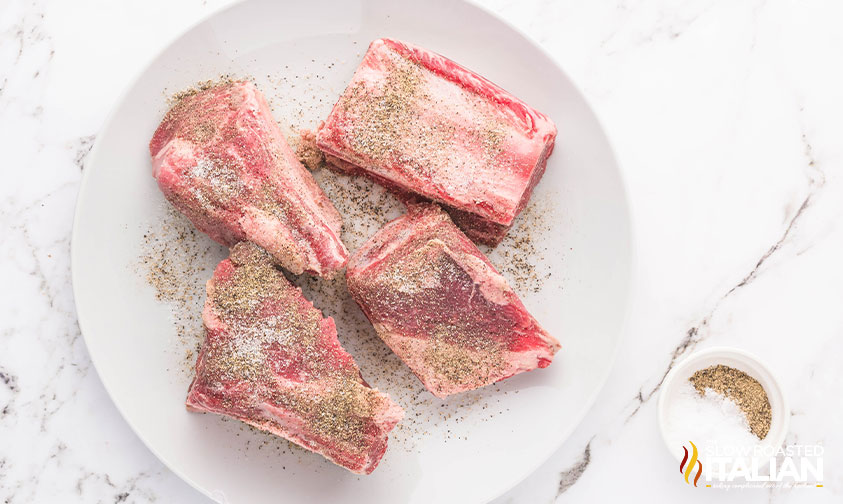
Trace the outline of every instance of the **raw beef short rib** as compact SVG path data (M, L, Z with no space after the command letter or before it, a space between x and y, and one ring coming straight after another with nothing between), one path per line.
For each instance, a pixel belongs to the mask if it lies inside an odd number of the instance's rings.
M221 244L231 246L240 241L251 241L266 249L281 266L296 274L305 271L328 278L346 265L348 253L340 239L341 217L307 170L301 165L274 120L263 96L251 82L240 81L220 84L181 98L166 115L150 142L154 177L167 199L190 219L196 227Z
M355 473L368 474L374 470L386 450L388 433L403 416L403 410L386 395L368 386L350 355L340 346L334 321L323 316L274 266L268 253L253 244L243 241L231 249L230 257L219 264L207 286L207 297L203 314L206 336L196 363L196 375L190 386L186 402L188 410L226 415L282 437L317 453Z
M557 129L551 120L511 94L477 74L436 53L395 40L379 39L372 43L346 89L317 133L317 144L329 161L341 168L356 167L366 173L459 212L457 219L469 236L484 243L497 244L511 227L513 220L526 205L534 188L545 171L547 159L553 150Z
M351 256L346 274L348 289L384 341L410 368L433 394L440 397L484 386L525 371L549 366L560 344L545 331L529 313L505 280L482 253L452 222L446 213L433 204L411 206L408 213L390 222Z

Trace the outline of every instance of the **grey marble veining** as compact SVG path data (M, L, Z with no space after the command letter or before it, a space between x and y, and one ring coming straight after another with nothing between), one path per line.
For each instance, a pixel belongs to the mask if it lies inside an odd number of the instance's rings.
M792 419L787 442L822 443L826 446L824 489L717 492L718 502L839 502L843 497L843 378L838 361L843 353L843 226L843 121L843 71L839 63L843 40L839 26L843 5L832 0L807 2L686 0L530 1L489 0L481 2L539 41L563 66L597 110L611 138L628 179L639 249L639 279L628 333L609 381L584 421L564 445L532 475L497 502L658 501L709 502L711 494L690 491L679 479L669 477L677 468L661 441L655 416L659 388L671 366L696 349L725 343L758 353L775 370L791 401ZM209 502L157 461L119 416L92 367L76 321L70 279L69 244L74 204L85 158L108 111L139 68L180 31L227 2L221 0L174 2L112 3L11 0L0 7L0 145L5 155L0 197L0 276L6 283L0 291L0 500L6 503L53 502Z

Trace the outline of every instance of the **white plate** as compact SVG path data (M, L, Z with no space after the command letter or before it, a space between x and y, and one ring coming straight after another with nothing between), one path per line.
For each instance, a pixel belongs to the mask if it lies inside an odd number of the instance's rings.
M447 0L424 2L318 0L279 2L245 1L218 13L188 31L158 56L126 93L103 128L88 159L77 207L72 245L73 282L80 324L92 359L109 394L132 428L159 458L193 486L216 499L231 502L481 502L500 495L538 467L575 428L595 398L608 375L619 342L628 301L632 256L629 212L621 176L608 141L590 108L563 72L538 46L497 18L472 4ZM564 346L550 368L521 375L495 386L440 402L419 388L412 376L366 330L353 303L321 295L324 285L304 282L316 305L337 319L341 340L358 361L367 380L398 399L409 415L392 437L387 454L374 474L361 478L277 439L215 416L188 413L182 405L191 376L185 353L194 343L177 334L172 305L160 302L137 269L144 251L143 238L163 215L164 201L151 175L147 143L167 107L165 94L226 73L253 77L272 102L277 120L285 127L314 127L337 98L371 40L383 36L403 39L442 53L493 80L554 119L559 127L557 146L529 209L513 232L527 241L518 250L511 239L489 256L514 282L529 310ZM375 230L370 222L346 215L350 249ZM538 283L513 270L514 261L527 259L544 280ZM226 253L213 245L194 262L208 269ZM202 237L187 245L203 250L211 243ZM193 281L200 286L207 271L201 271ZM184 254L180 244L168 254ZM332 176L319 172L323 184Z

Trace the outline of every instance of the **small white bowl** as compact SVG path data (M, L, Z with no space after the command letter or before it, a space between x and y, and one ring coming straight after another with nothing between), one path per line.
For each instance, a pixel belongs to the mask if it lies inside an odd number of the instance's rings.
M766 450L775 450L781 447L788 431L790 413L786 399L773 374L755 355L740 349L729 347L713 347L694 353L674 366L665 378L661 388L658 409L659 423L663 440L668 450L680 460L682 455L681 447L671 446L667 430L667 418L671 398L676 396L674 389L689 379L694 372L719 363L742 371L754 378L762 385L769 399L772 415L770 429L766 437L758 443Z

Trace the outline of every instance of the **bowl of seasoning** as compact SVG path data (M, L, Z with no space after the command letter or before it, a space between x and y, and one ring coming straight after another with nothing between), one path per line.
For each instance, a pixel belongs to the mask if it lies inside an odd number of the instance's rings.
M729 347L714 347L694 353L673 367L664 380L660 395L658 409L660 427L666 446L681 461L693 444L702 460L707 457L736 458L771 457L781 447L788 430L790 414L785 396L771 371L757 357L746 351Z

